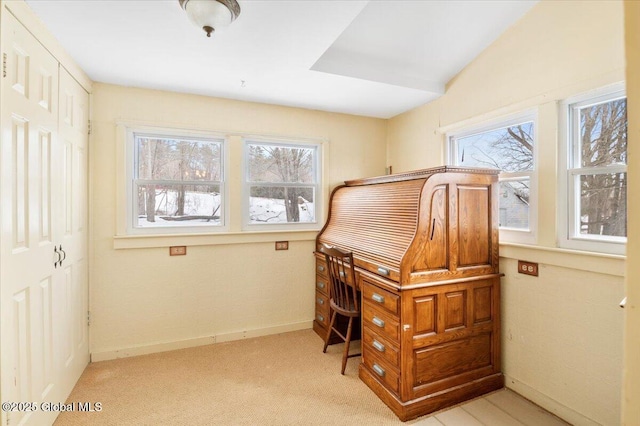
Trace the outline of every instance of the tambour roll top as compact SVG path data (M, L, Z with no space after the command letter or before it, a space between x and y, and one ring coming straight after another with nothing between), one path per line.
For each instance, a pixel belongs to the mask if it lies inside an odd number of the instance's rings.
M331 196L328 221L317 237L317 250L322 244L353 252L355 264L361 268L398 282L398 288L458 277L498 272L498 248L497 217L491 213L497 210L497 170L443 166L406 173L348 181L334 190Z

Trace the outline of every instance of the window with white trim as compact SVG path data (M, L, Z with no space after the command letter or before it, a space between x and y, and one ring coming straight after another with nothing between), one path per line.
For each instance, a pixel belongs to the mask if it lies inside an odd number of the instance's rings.
M191 132L184 132L168 129L128 129L127 144L129 164L127 197L129 217L127 224L129 233L140 234L198 232L212 232L223 228L225 211L224 158L225 140Z
M528 243L535 243L537 188L536 169L536 138L537 118L535 113L526 113L447 134L448 148L448 164L461 166L499 169L499 221L501 241Z
M321 215L321 201L321 153L322 145L318 143L291 143L287 142L251 140L246 139L244 143L245 158L244 165L245 169L243 223L245 229L257 229L261 228L276 229L282 228L291 229L317 229Z
M561 190L560 246L574 249L619 254L624 254L627 232L627 104L624 89L619 86L572 98L562 103L561 114L563 123L561 141L562 145L560 166Z

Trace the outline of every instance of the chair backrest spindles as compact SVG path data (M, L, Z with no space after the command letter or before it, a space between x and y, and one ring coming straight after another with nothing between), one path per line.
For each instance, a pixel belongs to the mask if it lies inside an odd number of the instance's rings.
M321 251L324 253L330 280L330 296L334 303L340 308L346 311L355 312L359 312L359 302L357 294L355 274L353 266L353 256L351 252L346 252L334 247L323 247Z

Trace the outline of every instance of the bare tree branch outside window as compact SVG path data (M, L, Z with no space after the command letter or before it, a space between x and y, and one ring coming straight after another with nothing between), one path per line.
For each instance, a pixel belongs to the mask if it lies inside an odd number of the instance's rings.
M523 176L521 172L532 172L534 167L534 122L528 122L477 133L455 139L458 155L456 164L464 166L492 168L501 170L500 187L500 226L517 229L528 229L529 225L530 191L530 179L527 175ZM520 173L519 178L508 178L511 173Z
M579 174L580 200L580 233L589 235L626 236L627 178L626 172L611 172L606 169L612 165L627 165L627 116L626 99L619 99L578 109L580 132L579 167L589 170Z

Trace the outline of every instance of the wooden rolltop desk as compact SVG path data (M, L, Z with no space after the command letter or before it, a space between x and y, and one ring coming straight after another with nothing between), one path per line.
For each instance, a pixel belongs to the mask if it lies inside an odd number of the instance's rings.
M325 260L317 251L324 244L353 252L357 284L362 296L362 358L358 376L404 421L409 420L502 387L504 382L500 362L500 276L498 266L498 193L497 170L442 167L379 177L347 181L332 192L328 220L316 239L316 314L314 330L322 337L326 336L330 318L328 287Z

